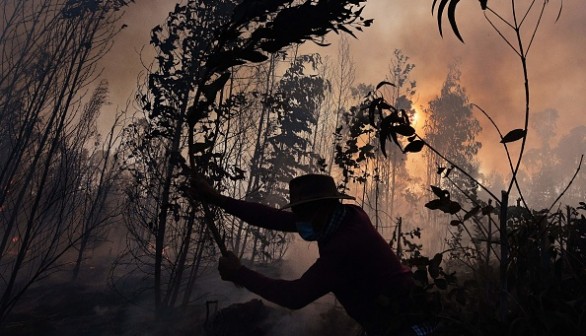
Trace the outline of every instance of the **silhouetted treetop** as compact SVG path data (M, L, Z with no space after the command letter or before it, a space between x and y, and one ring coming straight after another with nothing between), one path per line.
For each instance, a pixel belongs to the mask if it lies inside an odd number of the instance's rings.
M364 27L372 25L373 19L364 19L361 14L364 7L359 5L365 0L346 0L342 1L322 0L313 0L293 2L280 0L272 1L244 0L235 6L229 23L225 25L218 41L218 53L216 59L214 71L221 72L231 66L248 62L261 62L267 59L265 53L273 53L289 45L310 40L324 46L320 38L331 31L338 33L342 31L354 36L353 29L360 31Z

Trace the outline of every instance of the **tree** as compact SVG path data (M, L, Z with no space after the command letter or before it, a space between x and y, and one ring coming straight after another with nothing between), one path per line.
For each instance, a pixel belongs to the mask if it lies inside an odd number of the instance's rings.
M478 165L475 156L482 145L474 139L481 129L478 120L473 116L472 106L469 102L465 90L460 84L461 72L454 63L450 68L446 79L443 84L440 95L429 102L429 108L425 110L427 117L424 128L427 140L440 152L447 156L456 164L473 176L477 175ZM440 180L441 175L436 172L443 164L433 152L426 152L428 184L433 185L445 185L451 192L457 189L448 183ZM463 191L474 193L476 188L475 183L455 172L446 176ZM445 125L450 125L450 129L446 129Z
M4 1L0 4L3 18L0 39L0 65L2 69L0 77L0 150L0 206L2 219L0 229L0 265L2 277L0 284L0 322L7 315L30 286L62 267L63 255L78 244L83 234L77 218L78 203L88 196L83 175L78 174L92 171L85 161L84 141L91 139L99 101L94 108L84 104L84 94L87 86L97 79L97 62L109 48L118 30L115 25L120 16L118 10L125 5L125 1L88 1L80 2L47 0L43 1Z
M272 114L272 122L267 125L268 132L263 155L264 161L260 163L259 171L251 172L259 176L262 185L257 195L264 203L276 207L287 203L288 193L288 180L300 173L306 173L313 170L312 163L316 154L311 152L313 145L310 139L317 123L316 112L324 97L326 84L323 78L307 73L306 66L310 64L311 70L315 71L320 60L319 54L296 56L278 84L275 94L271 97L267 97L267 103ZM281 242L273 245L280 247L275 253L268 253L264 250L266 246L260 249L267 259L281 259L286 249L284 233L277 233L264 230L257 230L255 237L264 236L263 242ZM270 239L271 235L277 234L277 239ZM257 251L253 250L253 258Z
M165 249L170 239L168 229L170 219L182 218L184 211L204 220L193 222L205 224L205 228L223 254L227 249L221 233L225 228L216 226L217 212L204 204L191 204L195 209L191 213L185 207L190 200L178 195L182 187L189 182L192 174L205 174L215 180L219 185L229 179L239 179L243 177L242 170L238 167L226 169L220 165L222 155L216 151L222 136L222 124L230 118L232 97L224 97L224 88L239 65L264 62L269 59L268 54L275 53L289 45L307 40L316 40L332 29L352 33L350 28L368 26L373 21L360 18L361 9L356 6L363 1L306 1L302 2L276 1L261 3L254 1L229 1L215 2L194 0L182 5L177 5L164 26L156 26L151 33L151 42L157 50L156 67L148 76L147 89L138 96L141 106L147 115L146 126L137 132L146 134L145 145L152 146L157 158L163 158L165 163L160 171L155 167L151 168L153 175L160 174L159 198L154 200L157 207L156 216L151 223L153 234L149 239L154 239L154 262L153 267L155 304L159 312L169 304L163 297ZM180 240L187 244L192 240L187 237L193 233L191 223ZM170 276L176 276L175 262L171 263ZM131 146L137 156L142 146L138 140L138 146ZM189 153L186 160L182 155L184 148ZM149 158L142 157L143 162L150 163ZM298 17L308 18L301 22ZM143 251L148 245L143 244Z
M332 76L333 76L333 101L334 99L333 113L334 125L333 130L337 130L341 124L344 112L347 108L355 78L356 67L350 53L350 45L347 36L341 36L339 42L337 60ZM335 153L332 153L328 162L327 171L331 174L335 156Z
M412 98L415 94L416 85L416 81L410 81L410 74L416 65L408 63L409 57L403 54L402 50L394 49L394 57L389 68L389 74L387 78L389 82L394 84L390 89L392 92L388 99L396 109L405 110L411 120L415 113L414 107L412 105ZM390 207L388 215L392 218L396 217L394 209L398 190L405 190L409 182L409 174L406 168L406 162L403 154L397 146L391 146L387 151L387 156L383 158L380 154L376 157L381 160L390 160L390 166L382 163L380 168L381 180L388 184L383 194Z
M539 149L532 149L528 150L525 156L524 173L521 178L525 185L532 185L527 191L525 196L529 204L536 208L546 208L555 198L557 192L561 191L560 186L551 182L558 180L557 171L558 166L556 160L557 155L552 145L557 130L557 120L559 117L559 111L552 109L547 109L543 111L535 113L531 123L539 141Z

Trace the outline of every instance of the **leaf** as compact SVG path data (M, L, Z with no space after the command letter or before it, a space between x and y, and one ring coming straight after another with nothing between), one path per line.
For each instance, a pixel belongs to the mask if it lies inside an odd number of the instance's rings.
M443 207L444 206L444 202L442 200L438 199L430 201L424 205L426 207L431 210L437 210Z
M209 147L208 143L204 143L200 142L198 143L193 143L190 147L190 152L191 154L203 152Z
M443 290L447 289L448 285L447 281L446 280L441 278L436 278L438 279L434 279L434 283L438 288Z
M457 213L461 210L461 206L458 202L452 201L451 201L447 210L443 212L447 212L453 215Z
M477 214L478 212L481 208L481 207L477 205L465 214L463 218L463 221L465 221Z
M451 172L452 170L452 168L448 168L445 173L444 177L447 178Z
M450 24L454 33L458 38L459 40L463 42L463 40L459 32L455 18L455 11L458 4L460 0L441 0L437 9L437 19L440 36L444 37L443 36L442 23L442 18L447 4L448 8L447 14ZM437 0L434 0L432 4L432 15L437 4Z
M437 2L437 0L433 0L432 7L432 14L433 14L435 7L435 6Z
M443 258L443 254L441 253L436 253L430 262L430 264L435 265L437 268L440 265Z
M456 7L460 0L451 0L451 1L448 8L448 18L451 26L454 33L461 42L464 42L463 39L460 34L455 18L455 13Z
M343 25L338 25L340 26L336 27L343 31L349 34L355 38L357 38L353 32Z
M436 186L430 185L431 189L434 194L441 199L447 198L448 200L450 197L449 192L446 190L444 190Z
M377 90L383 86L386 85L390 85L394 87L395 87L395 84L392 83L387 81L380 81L382 82L378 83L375 90Z
M385 101L381 101L378 105L378 108L382 110L382 109L386 109L388 110L392 108L392 106L386 102Z
M423 285L427 285L428 283L427 273L426 270L422 269L417 269L413 274L414 281L415 280L419 282Z
M442 25L442 18L445 7L449 0L441 0L441 1L438 7L437 16L438 25L440 36L442 36L443 38ZM432 7L432 11L435 4L435 0Z
M490 204L482 208L482 213L483 215L487 215L493 212L495 208L491 205Z
M556 24L559 19L562 13L563 7L563 1L561 1L560 4L560 6L558 14L555 20Z
M409 265L414 266L420 268L422 268L428 265L429 263L429 258L428 258L424 256L414 256L409 259L408 260Z
M413 152L413 153L421 151L424 145L424 142L420 140L416 140L412 142L411 142L405 147L403 151L404 153L409 152Z
M440 273L439 267L437 267L434 265L429 265L428 268L428 272L431 277L431 278L435 279L439 277Z
M481 9L484 10L488 9L487 8L487 0L479 0L481 5Z
M375 112L376 108L381 101L382 101L382 98L376 98L370 103L369 108L369 120L372 126L373 125L374 127L375 123L374 118L375 116ZM381 123L381 127L383 127L382 123L384 122L384 119Z
M231 76L231 72L225 72L211 83L202 87L202 91L208 102L213 102L215 99L217 94L224 86Z
M386 128L388 129L381 129L380 134L380 148L384 156L387 157L385 150L386 141L390 134L390 129Z
M394 125L393 129L395 132L401 135L409 137L413 135L415 133L415 129L412 126L404 124L400 124L395 126Z
M501 139L500 143L508 143L516 141L525 137L526 135L526 130L522 129L514 129L508 133Z

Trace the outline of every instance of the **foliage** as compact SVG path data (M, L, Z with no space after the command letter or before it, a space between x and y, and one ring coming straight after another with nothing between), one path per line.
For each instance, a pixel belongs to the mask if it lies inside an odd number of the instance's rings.
M260 174L265 185L265 200L270 195L275 198L270 201L270 205L275 206L286 203L288 195L288 182L291 176L310 171L311 155L311 135L316 125L315 111L324 97L327 86L323 78L306 73L305 65L310 65L314 71L320 59L318 54L297 56L279 81L275 94L265 99L273 115L273 122L270 127L266 145L265 166L261 168Z
M273 94L265 96L264 103L269 113L263 143L258 143L255 154L263 159L258 161L258 167L251 166L251 176L257 176L259 187L250 198L255 201L275 207L287 203L288 195L288 182L292 176L312 171L312 164L317 156L312 150L311 136L316 128L316 110L323 99L328 86L324 78L306 73L316 70L318 64L321 60L318 54L295 56L279 81ZM255 249L252 253L252 260L259 254L262 261L267 262L282 259L292 237L285 233L249 227L255 239L254 243Z
M483 186L479 184L492 198L487 204L478 200L475 194L466 189L456 188L474 205L469 211L464 210L459 202L452 201L450 191L436 186L431 187L436 199L427 203L426 207L455 215L459 219L450 221L457 229L449 243L450 248L449 255L458 264L469 268L471 272L458 277L465 282L452 282L453 288L442 299L443 307L438 313L441 334L489 335L497 333L515 335L583 334L584 330L583 317L586 313L584 262L581 252L573 253L578 261L574 264L568 256L568 250L578 251L582 249L574 246L576 240L568 239L577 230L581 236L581 223L585 217L569 207L566 213L550 213L551 208L541 211L529 210L517 181L517 174L523 155L528 128L529 112L529 89L526 60L529 48L525 48L520 34L522 22L516 21L516 5L512 4L514 20L507 25L515 32L518 42L516 47L487 19L509 46L515 50L523 65L526 95L525 127L512 130L503 135L486 112L476 105L470 105L463 99L462 104L470 112L474 106L483 112L496 128L507 154L513 175L508 190L502 192L502 197L498 198ZM463 160L453 160L446 157L451 151L433 147L410 129L408 121L401 119L397 109L378 97L370 101L371 124L379 129L381 142L391 140L404 151L415 141L421 141L416 147L417 151L425 146L441 159L448 163L448 168L438 165L437 174L447 177L454 168L471 180L474 186L477 182L469 171L470 157L464 156ZM438 275L437 266L441 260L441 253L430 260L424 258L426 269L418 269L414 273L420 284L427 285L424 281ZM455 8L459 1L441 0L438 9L438 21L441 34L441 19L445 6L449 4L447 15L457 37L461 39L455 20ZM507 144L521 142L521 149L516 165L511 161ZM514 184L520 195L516 208L508 206L509 192ZM491 230L493 213L499 217L498 241L493 241ZM481 7L507 23L501 16L490 9L485 1L481 1ZM474 223L480 237L473 237L469 228L470 222ZM460 131L458 122L439 122L443 126L450 124ZM548 1L544 1L535 29L539 26L541 16ZM472 247L463 238L464 231L472 240ZM403 146L397 135L406 137L407 145ZM501 245L499 253L491 248L494 243ZM482 253L480 241L486 241L486 251ZM497 263L490 263L490 253L495 255ZM524 17L530 13L533 6L529 6ZM491 205L494 199L498 204L497 209ZM568 185L554 203L568 190ZM570 183L571 185L579 170L579 166ZM443 87L449 95L449 85ZM485 218L488 228L481 223ZM388 84L382 81L377 87ZM458 214L462 211L466 212L463 217ZM478 149L471 145L472 152ZM379 117L375 122L376 111ZM436 4L434 0L432 10Z
M360 108L352 107L349 112L345 113L343 116L344 121L343 125L347 125L347 129L344 133L345 126L339 126L335 134L336 143L335 162L342 170L342 184L341 189L347 189L350 182L364 183L368 174L367 170L362 163L368 159L374 158L374 153L375 147L368 141L368 137L374 131L369 127L366 115Z
M449 158L451 162L459 167L473 177L477 177L478 164L475 157L481 147L480 143L475 138L481 130L480 124L472 112L472 106L468 101L468 97L460 82L461 73L455 64L450 67L446 80L442 87L440 95L430 101L429 108L425 110L427 117L424 128L427 141L433 145L434 149ZM467 196L462 197L458 189L463 190L466 195L471 196L475 194L477 187L476 183L460 173L459 169L453 169L449 166L444 166L440 157L432 151L425 151L427 162L427 183L441 187L451 192L456 200L462 202ZM452 125L447 129L445 125Z
M445 14L447 15L450 25L454 33L459 40L463 42L463 39L459 31L457 23L455 14L457 6L461 0L440 0L440 1L437 7L437 21L440 34L443 36L442 27L442 15ZM482 10L485 10L489 7L487 6L488 0L479 0L480 4ZM433 0L432 7L432 13L436 8L437 0ZM445 11L447 5L447 13Z
M373 22L361 17L360 0L342 1L273 1L269 2L224 0L218 1L192 0L175 6L164 26L156 26L151 33L151 43L157 51L156 63L148 75L146 87L136 96L145 116L130 128L129 149L133 156L128 163L134 177L136 188L132 195L140 221L135 221L134 244L153 268L155 303L158 309L172 304L184 280L192 284L202 257L202 252L209 233L222 253L227 251L224 238L228 228L215 226L220 216L214 209L186 198L181 192L194 174L210 176L220 190L231 181L243 179L245 171L240 167L229 163L223 152L228 145L240 146L230 140L229 122L246 102L246 96L232 92L234 75L241 65L264 62L285 47L308 40L321 44L320 38L330 31L350 33L368 26ZM304 124L306 118L298 119L294 112L311 110L313 102L303 101L305 90L295 97L277 96L266 97L265 102L278 112L283 128L272 135L270 142L275 166L270 169L279 176L266 176L280 182L282 174L291 173L284 164L293 160L284 157L283 144L296 143L299 151L306 147L299 142L298 128ZM303 82L303 88L317 94L319 81L301 75L304 61L294 61L288 80ZM193 264L189 280L183 279L188 264ZM148 210L148 203L156 204L155 211ZM255 245L261 235L256 233Z

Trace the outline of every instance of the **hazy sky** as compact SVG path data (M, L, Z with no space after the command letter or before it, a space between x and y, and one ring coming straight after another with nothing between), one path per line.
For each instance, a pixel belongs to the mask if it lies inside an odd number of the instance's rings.
M478 0L462 0L456 13L464 43L459 42L444 19L444 38L440 37L435 16L431 15L431 0L368 0L363 16L374 19L374 25L357 35L358 39L352 41L352 54L357 67L358 81L375 84L382 80L388 69L394 49L401 49L416 66L411 75L418 85L418 106L425 106L439 91L447 73L448 65L459 58L463 84L471 100L489 112L504 133L511 129L523 127L524 105L523 77L519 59L484 19ZM537 112L552 108L559 111L558 134L564 134L574 126L586 124L584 109L586 105L586 65L584 53L586 48L586 0L565 0L559 22L555 22L562 0L550 0L528 57L529 77L531 88L531 110ZM130 6L123 21L129 27L122 31L106 60L105 75L111 85L111 101L115 104L123 104L136 88L136 79L141 69L138 53L143 47L149 51L149 31L153 26L160 23L174 6L174 0L136 0L136 4ZM489 171L496 168L506 175L503 152L499 144L500 137L481 114L476 114L484 129L479 139L483 144L481 159L483 171ZM489 6L503 8L503 16L509 17L511 1L489 0ZM337 36L333 35L328 37L333 46L317 50L335 56ZM530 37L532 20L527 19L526 37ZM577 153L586 153L586 148L575 148ZM529 0L517 0L520 7ZM145 52L145 63L152 61ZM569 174L576 167L568 168Z

